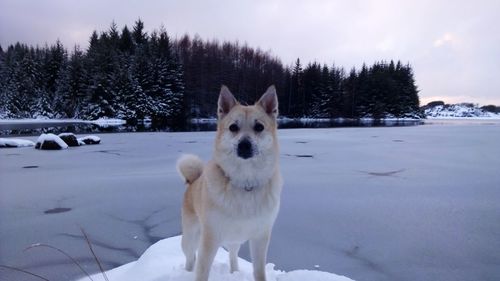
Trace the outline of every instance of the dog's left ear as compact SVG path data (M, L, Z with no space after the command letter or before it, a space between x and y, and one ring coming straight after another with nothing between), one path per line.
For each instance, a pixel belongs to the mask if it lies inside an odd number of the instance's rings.
M275 85L271 85L262 96L256 104L262 107L266 112L266 113L275 118L277 117L278 113L278 102Z

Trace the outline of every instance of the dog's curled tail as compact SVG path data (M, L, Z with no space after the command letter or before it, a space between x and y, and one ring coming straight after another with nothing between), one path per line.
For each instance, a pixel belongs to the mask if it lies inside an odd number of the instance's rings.
M192 154L184 154L178 159L177 164L177 169L182 178L185 179L186 183L189 184L193 183L197 179L201 176L203 169L203 163L201 159L197 156Z

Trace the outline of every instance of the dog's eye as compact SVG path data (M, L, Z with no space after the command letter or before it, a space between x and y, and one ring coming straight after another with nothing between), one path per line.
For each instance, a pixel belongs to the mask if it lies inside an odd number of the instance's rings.
M264 126L260 123L256 123L254 126L254 130L257 132L262 132L264 130Z
M232 124L229 126L229 130L232 132L238 132L239 130L239 128L237 124Z

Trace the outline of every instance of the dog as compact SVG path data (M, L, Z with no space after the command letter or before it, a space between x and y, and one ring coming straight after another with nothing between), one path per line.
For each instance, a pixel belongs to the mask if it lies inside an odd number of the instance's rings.
M185 267L187 271L195 271L195 281L207 281L212 263L219 247L225 247L229 253L230 272L238 271L238 252L242 243L249 241L253 267L253 274L256 281L266 281L265 269L267 252L273 226L279 210L281 192L283 183L279 167L279 146L277 136L278 101L275 87L271 85L254 105L244 106L237 101L226 86L222 86L218 100L218 119L213 159L204 165L200 158L194 155L183 155L178 159L177 168L187 187L184 196L182 211L182 249L186 258Z

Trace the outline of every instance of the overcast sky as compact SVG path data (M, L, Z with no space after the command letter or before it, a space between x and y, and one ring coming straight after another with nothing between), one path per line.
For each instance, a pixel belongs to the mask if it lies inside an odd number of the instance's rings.
M500 104L500 0L461 1L457 0L424 0L414 1L394 0L368 1L346 0L317 0L287 1L255 0L188 1L90 0L0 0L0 43L3 48L18 41L30 44L54 43L59 38L68 49L77 44L86 49L89 36L94 29L101 31L106 30L113 20L121 27L126 24L130 27L140 16L149 32L163 24L171 36L178 37L186 33L193 35L197 34L204 39L235 40L266 50L281 58L285 64L290 64L298 57L304 62L312 61L343 66L348 70L353 66L359 67L363 62L371 64L375 61L392 59L408 62L413 66L422 104L432 100L443 100L450 103L467 101L482 104Z

